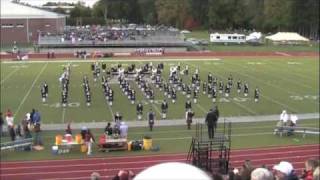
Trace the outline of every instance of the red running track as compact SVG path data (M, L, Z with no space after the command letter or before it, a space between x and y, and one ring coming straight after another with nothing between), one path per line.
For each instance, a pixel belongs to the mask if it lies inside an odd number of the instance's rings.
M133 170L136 174L146 168L159 163L168 162L186 162L187 154L167 154L163 155L152 155L121 157L91 158L83 159L61 160L24 161L14 162L1 162L1 169L0 180L11 180L26 179L30 180L35 179L51 180L56 179L64 180L73 179L88 179L93 171L98 172L106 179L110 179L121 169ZM231 155L231 167L235 167L239 168L243 163L247 159L251 160L252 164L257 167L265 163L269 168L283 160L291 162L296 170L301 173L304 167L304 161L310 158L319 158L320 144L311 144L313 145L293 146L288 146L264 148L239 150L232 150Z

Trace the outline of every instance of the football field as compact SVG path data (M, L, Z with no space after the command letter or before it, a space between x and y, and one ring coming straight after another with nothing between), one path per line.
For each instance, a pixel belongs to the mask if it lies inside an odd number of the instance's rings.
M150 59L154 65L164 61L164 72L162 73L164 80L168 82L170 67L176 65L180 62L182 70L187 64L189 68L189 75L180 75L185 83L190 84L192 75L197 67L200 72L201 80L206 82L209 71L220 81L227 82L227 78L232 75L234 85L228 98L222 94L218 94L217 103L221 116L227 117L232 116L250 116L280 114L284 109L291 113L319 113L319 61L317 57L290 57L274 58L266 57L244 57L196 59ZM125 121L136 121L136 105L132 105L115 81L110 86L115 91L113 106L109 106L106 101L103 92L100 78L94 83L90 66L93 60L86 61L82 60L48 62L43 61L31 62L1 62L1 112L11 109L15 116L16 121L22 120L25 114L33 108L38 109L41 114L43 123L90 122L99 122L112 121L114 112L121 112ZM162 100L166 98L163 92L154 86L155 94L155 103L150 103L145 97L134 81L130 81L130 85L137 91L137 101L141 101L144 105L144 119L146 119L146 113L151 107L155 112L159 120ZM167 119L183 119L185 115L185 104L187 97L178 91L177 101L174 105L168 98L169 106ZM71 71L68 102L68 107L61 107L61 89L59 79L63 71L63 67L70 63ZM202 93L201 87L197 104L191 104L196 117L204 117L213 104L212 99ZM92 106L86 106L82 83L83 75L88 75L92 96ZM114 60L107 59L103 60L107 65L107 69L120 63L125 67L133 63L137 66L141 66L150 61L140 59L118 62ZM249 83L249 96L245 97L242 91L239 95L236 90L236 82L240 79ZM47 103L41 103L40 85L46 81L49 86L49 95ZM260 102L254 102L254 90L257 86L260 91Z

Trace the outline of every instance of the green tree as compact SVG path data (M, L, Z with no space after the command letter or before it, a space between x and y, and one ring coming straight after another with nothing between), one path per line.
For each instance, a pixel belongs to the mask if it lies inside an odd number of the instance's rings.
M265 30L272 31L284 31L288 30L289 24L289 14L292 1L282 0L266 0L268 1L264 1L264 26Z
M155 6L155 0L139 0L138 2L139 8L140 6L140 10L142 21L143 23L150 24L157 24L157 14Z

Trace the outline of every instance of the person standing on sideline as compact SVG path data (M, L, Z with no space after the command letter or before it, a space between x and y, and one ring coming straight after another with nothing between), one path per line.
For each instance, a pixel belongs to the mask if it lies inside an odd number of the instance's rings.
M119 130L120 128L120 138L127 138L128 132L128 126L125 122L121 122L120 126Z
M85 134L85 138L84 140L87 147L87 155L91 155L92 153L92 143L96 141L95 140L90 130L91 129L87 129L86 133Z
M37 146L43 146L43 143L41 135L40 123L36 123L34 126L35 137L34 138L34 145Z
M191 109L188 109L187 113L186 111L186 119L188 130L192 129L191 128L192 121L193 117L195 114Z
M16 135L15 136L14 125L14 119L13 114L10 110L9 108L6 113L6 120L8 128L8 132L10 136L12 141L15 141Z
M216 127L217 122L219 117L219 112L216 106L215 108L210 110L207 115L205 121L207 125L208 129L208 133L209 139L212 139L214 136L214 131Z
M154 130L153 129L155 118L155 114L152 110L151 108L148 114L148 120L150 131Z

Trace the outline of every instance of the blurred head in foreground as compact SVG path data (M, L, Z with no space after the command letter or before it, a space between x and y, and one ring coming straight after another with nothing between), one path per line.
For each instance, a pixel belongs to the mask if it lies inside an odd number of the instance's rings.
M204 180L210 180L211 178L205 172L198 168L189 164L177 162L170 162L168 163L162 163L148 168L138 174L134 179L135 180L187 180L191 179Z

